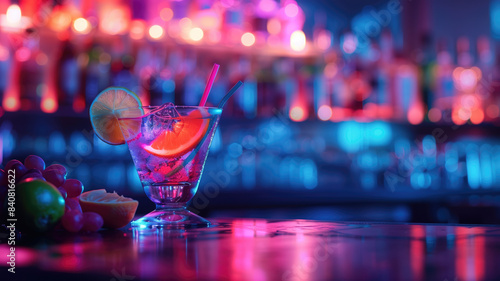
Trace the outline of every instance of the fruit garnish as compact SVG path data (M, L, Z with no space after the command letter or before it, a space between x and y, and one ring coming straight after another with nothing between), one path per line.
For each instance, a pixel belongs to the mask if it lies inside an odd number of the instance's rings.
M111 228L120 228L126 226L133 218L137 209L138 201L125 197L119 195L115 192L111 193L107 193L105 189L99 189L85 192L81 195L79 200L83 212L94 212L102 216L104 224L104 227Z
M81 181L74 179L67 179L61 187L67 192L67 197L69 198L73 198L78 196L83 193L84 188L83 183L82 185Z
M205 135L209 126L209 119L203 119L200 111L196 110L189 113L187 117L182 118L174 124L172 130L166 130L156 137L149 146L142 147L148 152L159 157L174 157L185 153L191 150L198 145L198 144Z
M124 88L114 87L110 87L99 93L90 106L90 115L91 123L96 134L100 139L109 144L115 145L124 144L126 139L133 137L139 132L141 124L141 119L124 119L119 120L119 118L136 117L143 115L142 105L140 100L136 94Z
M94 232L100 229L103 225L103 220L102 216L96 213L92 212L86 212L84 213L83 214L83 225L82 230L85 231L90 232Z
M16 187L16 216L20 215L18 220L21 224L23 229L32 231L43 232L47 231L55 225L64 214L65 206L65 202L63 197L56 188L55 186L45 181L37 179L21 182Z
M75 210L71 210L67 212L66 212L62 218L61 221L62 225L64 229L70 232L77 232L81 230L84 224L84 219L83 214Z

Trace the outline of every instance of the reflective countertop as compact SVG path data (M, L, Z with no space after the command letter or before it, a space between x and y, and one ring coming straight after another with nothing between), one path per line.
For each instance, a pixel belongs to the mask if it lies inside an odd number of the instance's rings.
M0 280L105 280L114 281L137 280L440 280L500 280L500 226L486 226L423 224L397 224L349 222L329 222L301 220L227 219L213 219L214 227L182 231L152 230L105 230L90 234L71 234L61 231L42 237L19 237L16 249L16 275L7 272L6 262L0 264ZM4 261L8 250L4 238L0 247L0 255Z

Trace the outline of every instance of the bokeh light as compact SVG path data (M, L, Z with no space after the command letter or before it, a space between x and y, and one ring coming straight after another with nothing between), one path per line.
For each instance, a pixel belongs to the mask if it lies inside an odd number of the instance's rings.
M323 105L319 107L318 112L318 118L323 121L325 121L329 120L332 116L332 110L330 106L326 105Z
M249 32L247 32L243 34L241 38L241 42L244 46L248 47L254 45L256 40L255 36L251 33Z
M275 35L280 33L281 29L281 24L279 20L280 19L275 18L271 18L267 23L267 30L270 34Z
M431 122L438 122L440 121L442 117L442 113L440 109L436 108L431 108L428 113L428 117Z
M297 122L304 121L306 118L305 111L302 107L298 106L294 106L290 111L289 116L292 120Z
M172 9L168 8L163 8L160 12L160 16L163 21L170 21L173 17L174 13L173 13Z
M131 22L130 35L132 39L139 40L143 38L145 33L146 25L144 21L140 20L135 20Z
M189 38L194 41L199 41L203 39L204 35L204 33L202 29L198 27L194 27L196 28L192 28L189 33Z
M286 16L291 17L291 18L297 16L299 11L299 7L294 3L290 3L285 6L285 12Z
M163 37L164 33L164 31L162 27L158 25L154 25L150 27L149 32L150 37L154 39L159 39Z
M90 32L91 28L90 24L86 19L82 18L77 18L73 23L73 30L79 33L83 34L87 34Z
M292 49L293 50L298 52L304 50L306 46L306 38L304 32L300 30L296 30L291 34L290 41L290 46Z
M21 11L20 7L16 4L13 4L9 6L6 12L6 19L8 24L11 25L16 25L20 24L22 17Z

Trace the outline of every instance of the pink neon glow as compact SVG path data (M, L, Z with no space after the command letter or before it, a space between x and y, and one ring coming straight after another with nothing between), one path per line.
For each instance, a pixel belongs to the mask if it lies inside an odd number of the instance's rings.
M275 10L277 6L276 2L271 0L261 0L258 5L259 9L265 12L271 12Z
M344 40L342 46L343 51L348 54L353 54L357 47L357 39L351 34L347 34L344 36Z
M30 58L31 54L31 50L26 47L21 47L15 52L15 56L18 61L22 62L26 61Z
M285 6L285 13L287 16L292 18L298 15L299 9L299 7L294 3L290 3Z
M319 107L318 112L318 118L323 121L325 121L329 120L332 116L332 110L330 106L326 105L323 105Z
M419 106L412 106L408 112L407 116L409 123L414 125L419 124L423 121L424 115L423 109Z

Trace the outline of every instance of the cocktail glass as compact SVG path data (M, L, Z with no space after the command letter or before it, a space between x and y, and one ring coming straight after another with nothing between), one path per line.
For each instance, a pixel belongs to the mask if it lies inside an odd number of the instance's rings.
M141 218L132 222L132 227L147 228L182 229L200 227L208 227L210 222L186 209L187 204L196 194L210 145L223 109L212 107L182 106L165 105L160 106L146 106L139 108L129 108L120 113L120 124L127 121L127 126L120 126L145 192L149 199L156 204L156 209L152 212Z

